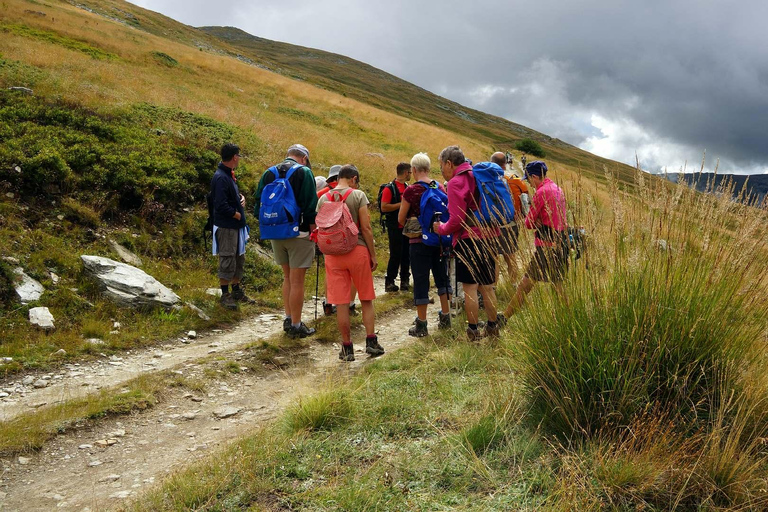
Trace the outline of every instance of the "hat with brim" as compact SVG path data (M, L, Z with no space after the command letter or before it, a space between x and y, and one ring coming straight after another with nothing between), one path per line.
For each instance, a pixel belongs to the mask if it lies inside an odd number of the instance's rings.
M295 144L288 148L288 153L296 151L301 153L302 155L306 157L307 161L306 167L311 169L310 156L309 150L302 144Z
M330 168L327 180L330 181L334 178L337 179L340 171L342 167L341 165L334 165Z

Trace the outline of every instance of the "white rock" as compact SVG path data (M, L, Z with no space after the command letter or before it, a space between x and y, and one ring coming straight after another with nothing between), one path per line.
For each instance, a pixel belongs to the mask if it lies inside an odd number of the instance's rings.
M33 387L39 389L47 387L49 383L47 380L39 379L33 383Z
M107 437L116 438L124 437L126 435L126 431L123 429L118 429L118 430L111 432L107 434Z
M196 331L192 330L193 331L189 331L187 335L190 339L195 339L197 338L197 334Z
M210 321L211 319L209 315L193 304L189 302L186 302L185 305L197 314L199 318L203 319L205 321Z
M103 464L102 462L98 460L95 460L88 463L89 468L90 467L95 467L99 466Z
M9 363L13 362L13 358L11 357L2 357L1 359L0 357L0 362L5 363Z
M122 475L116 474L111 474L99 479L99 482L114 482L120 479Z
M45 290L42 284L25 274L22 268L18 267L13 270L17 277L16 278L17 283L15 286L15 290L22 303L25 304L39 300Z
M7 197L12 199L13 197L14 199L14 194L15 193L9 192L5 194L6 196Z
M219 288L210 288L206 290L206 294L217 297L221 297L222 295L222 290Z
M93 445L89 444L82 444L78 446L78 448L84 450L93 448Z
M137 266L142 266L143 264L142 260L137 256L133 253L124 247L113 240L110 239L109 242L110 246L118 255L122 261L130 265Z
M19 265L20 263L20 261L16 258L8 256L5 256L1 259L7 263L14 265Z
M31 376L28 376L23 379L22 384L26 386L32 385L35 381L36 380L35 377Z
M105 295L119 304L129 306L158 305L166 307L171 307L181 299L171 290L138 268L103 257L83 255L81 259L84 265L86 273L95 278L103 288Z
M55 328L54 323L54 318L47 307L36 307L29 310L29 320L31 324L45 330L52 330Z
M60 349L51 355L59 357L64 356L67 354L66 350L62 349Z
M103 345L105 342L102 340L98 338L90 338L85 340L86 342L87 343L93 345Z
M31 462L31 458L19 456L17 460L20 465L27 465Z
M53 272L49 271L49 275L52 283L54 286L58 285L60 281L60 277L56 274Z
M126 491L121 491L114 493L109 496L109 498L114 499L125 499L129 497L134 492L130 490L124 490Z
M6 392L0 392L0 398L5 398L9 396L10 396L10 394Z
M189 412L182 414L182 416L181 417L186 420L193 420L197 417L197 413L193 412Z
M218 409L213 412L214 417L221 419L227 418L233 416L237 414L241 411L241 408L238 408L230 406L229 407L225 407Z

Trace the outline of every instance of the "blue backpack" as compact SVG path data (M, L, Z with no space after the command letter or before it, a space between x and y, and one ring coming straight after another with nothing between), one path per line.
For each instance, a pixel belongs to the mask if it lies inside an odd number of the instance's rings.
M261 239L268 240L278 240L299 237L299 221L301 212L296 202L294 193L289 182L290 178L296 170L302 167L299 163L286 170L286 166L282 164L278 166L271 167L266 171L275 174L275 179L263 188L259 212L259 219Z
M479 208L475 214L478 221L483 224L500 226L508 224L514 220L514 203L506 181L504 177L504 171L497 164L489 162L482 162L473 166L472 170L480 197Z
M452 244L452 239L450 235L446 236L440 236L432 231L432 224L438 220L438 213L441 222L446 222L449 217L447 202L447 195L439 187L436 181L433 180L428 186L422 182L419 183L426 188L421 197L420 204L420 212L418 220L422 228L422 241L426 246L449 248Z

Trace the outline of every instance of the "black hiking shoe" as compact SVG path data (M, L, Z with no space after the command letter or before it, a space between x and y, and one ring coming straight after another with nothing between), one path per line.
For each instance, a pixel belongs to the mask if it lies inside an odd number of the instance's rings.
M342 345L342 349L339 353L339 358L341 361L350 362L355 360L353 344L348 345Z
M401 280L400 283L399 290L405 292L410 291L411 288L408 280L405 281Z
M366 338L366 347L365 352L372 356L370 357L375 357L384 354L384 350L378 342L377 336L372 338Z
M242 289L233 290L232 295L233 299L238 302L248 304L254 304L256 301L252 299L245 294Z
M385 281L385 290L387 293L391 293L398 292L400 288L396 285L395 285L394 281Z
M225 308L232 310L238 310L238 305L234 298L232 297L231 293L223 293L220 299L220 305Z
M449 329L451 326L451 313L446 313L438 312L438 329Z
M484 300L482 295L478 293L478 303L479 309L483 310L484 308Z
M356 303L351 303L349 306L349 315L352 316L356 316L357 314Z
M323 311L325 316L331 316L336 313L337 308L336 307L336 306L323 301Z
M496 323L500 328L504 328L505 327L507 323L507 319L506 318L503 314L499 313L497 315L497 319Z
M283 330L286 334L287 333L291 330L292 324L292 322L290 318L285 318L283 322Z
M313 328L310 328L304 324L302 321L299 326L300 327L295 327L291 326L291 327L287 334L292 338L304 338L313 335L317 330Z
M413 327L410 328L408 334L414 337L424 337L428 335L428 325L426 320L423 321L417 318Z

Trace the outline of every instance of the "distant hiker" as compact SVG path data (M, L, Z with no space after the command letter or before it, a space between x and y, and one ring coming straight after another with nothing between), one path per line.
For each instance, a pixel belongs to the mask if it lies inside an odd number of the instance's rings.
M524 193L527 194L527 185L513 173L511 178L506 178L509 187L514 209L515 215L513 222L500 227L499 246L499 255L505 260L509 278L513 282L517 282L517 268L515 260L515 254L518 248L519 222L524 218L524 214L521 213L522 209L520 196ZM504 153L496 152L491 157L491 162L495 163L503 169L506 168L507 159ZM497 272L496 277L498 278L499 267L497 267Z
M510 317L524 304L526 296L537 281L551 281L560 297L565 297L563 283L568 264L568 250L566 212L566 201L562 190L552 181L546 177L547 167L543 161L534 161L525 166L526 178L535 189L533 204L524 221L526 228L535 230L535 241L536 251L526 270L525 274L505 312Z
M525 169L526 165L526 156L524 153L521 157L521 163L522 169Z
M485 308L488 318L485 328L485 335L497 336L499 332L494 286L496 269L495 252L496 242L492 239L499 234L477 226L474 220L480 207L480 195L477 189L471 165L466 159L459 146L448 146L439 154L439 161L443 177L448 181L447 191L448 199L449 219L446 223L434 222L433 229L437 234L453 236L453 246L456 257L456 270L457 280L462 283L465 296L464 305L468 323L467 336L472 341L483 337L478 328L479 306L477 294L479 289L485 299Z
M220 303L224 308L237 309L239 302L253 303L245 294L239 285L243 275L245 256L245 246L249 237L245 214L245 198L239 191L236 181L235 172L240 160L239 146L228 142L220 149L221 161L211 180L211 194L213 206L213 226L212 249L214 255L218 255L218 275L222 292ZM228 291L231 283L233 292Z
M316 190L318 193L323 189L327 187L327 181L325 177L320 176L316 176L315 178Z
M427 336L428 332L427 309L430 302L429 294L431 270L440 300L441 310L438 314L438 329L450 328L451 324L450 305L449 301L452 291L448 275L448 257L446 252L451 241L441 240L439 236L431 232L433 222L437 219L448 220L447 197L444 187L430 177L431 161L425 153L418 153L410 160L415 182L406 188L403 194L397 221L404 226L409 218L417 218L421 227L421 236L407 238L413 275L413 294L418 316L414 325L409 331L409 335L417 337ZM425 211L421 210L424 204Z
M337 185L339 172L342 166L340 165L332 165L329 171L329 174L326 180L326 185L322 188L317 191L317 197L320 198Z
M314 334L315 329L307 327L301 320L304 297L304 285L307 269L312 266L315 253L315 245L309 238L309 233L314 230L317 200L314 177L312 173L308 149L299 143L288 148L286 159L281 163L267 169L261 177L255 197L255 212L259 218L262 239L271 241L275 262L282 267L284 276L282 288L282 292L285 314L283 325L284 331L291 337L304 337Z
M408 238L403 235L403 224L398 222L398 214L401 208L401 200L411 175L411 164L404 162L397 164L396 173L396 178L383 186L379 203L388 234L389 258L385 279L385 292L409 291L410 269L410 256ZM394 283L399 271L400 277L400 288Z
M330 201L344 201L358 231L358 240L350 252L343 254L325 254L325 263L328 301L337 306L337 325L342 337L342 348L338 357L343 361L355 361L354 352L350 329L349 305L352 282L357 287L361 305L363 322L366 332L366 353L376 357L384 353L375 333L375 315L373 302L375 295L372 273L378 266L374 245L373 234L368 207L369 201L365 193L359 190L360 175L358 170L354 165L348 164L341 167L337 187L320 198L317 204L317 210L323 217L322 206ZM318 245L323 249L322 240Z

